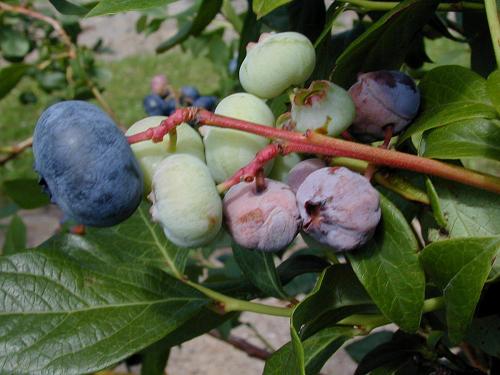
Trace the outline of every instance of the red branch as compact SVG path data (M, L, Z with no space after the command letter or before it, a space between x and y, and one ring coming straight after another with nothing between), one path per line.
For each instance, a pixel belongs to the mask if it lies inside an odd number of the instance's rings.
M290 144L300 144L301 150L296 152L302 152L332 156L344 156L367 161L374 164L409 170L444 178L495 192L500 194L500 178L482 174L435 160L396 151L371 146L330 137L309 131L304 134L296 132L274 128L214 114L206 110L197 108L186 108L178 110L158 126L136 134L127 138L130 144L150 139L158 143L172 129L183 122L195 122L195 123L239 130L259 135L279 141L286 141Z

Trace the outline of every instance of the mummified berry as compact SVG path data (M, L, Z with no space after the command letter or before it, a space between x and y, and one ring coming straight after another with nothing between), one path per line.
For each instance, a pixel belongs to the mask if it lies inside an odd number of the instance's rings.
M373 187L366 178L343 167L337 168L325 167L310 174L299 187L296 195L299 209L303 222L303 230L319 242L330 246L337 251L348 251L359 247L366 243L373 235L381 216L379 193Z
M294 166L290 171L287 177L287 182L290 187L295 194L300 186L307 177L313 172L326 166L325 162L323 160L316 158L304 160Z
M356 116L352 125L349 130L352 134L365 141L372 141L385 138L385 129L388 125L393 127L393 135L401 132L412 120L417 114L420 103L420 95L414 81L407 75L398 71L388 71L382 70L359 75L358 80L348 91L356 106Z
M153 204L151 211L154 220L160 223L167 238L178 246L185 247L199 246L208 243L216 236L220 229L222 221L222 205L220 197L206 165L196 157L186 154L177 154L165 158L158 166L153 177L152 191L149 197Z
M266 188L258 193L254 182L242 182L232 187L226 194L223 201L225 222L234 240L240 245L246 248L272 252L278 251L284 248L293 241L298 232L300 224L300 217L294 194L287 185L270 179L266 179Z

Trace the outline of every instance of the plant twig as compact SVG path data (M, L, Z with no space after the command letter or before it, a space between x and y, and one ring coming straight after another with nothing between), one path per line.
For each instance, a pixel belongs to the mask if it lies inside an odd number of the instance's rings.
M381 1L361 0L338 0L339 2L346 3L359 7L365 10L380 11L385 11L390 10L399 4L398 2L385 2ZM459 1L452 3L443 3L439 4L437 9L440 11L479 11L484 10L483 4L465 1Z
M500 69L500 25L498 16L498 12L496 2L496 0L485 0L485 8L491 37L497 65Z
M223 338L219 332L215 330L209 332L210 337L211 336L227 343L240 350L244 352L249 356L255 358L263 360L267 360L272 354L272 353L249 342L243 339L230 334L227 338Z
M0 2L0 9L8 12L27 15L26 16L40 20L52 26L63 42L67 46L69 57L73 60L76 56L76 49L69 36L58 21L51 17L47 16L32 9L27 8L22 6L17 6L8 4L4 2Z
M23 152L23 151L32 146L33 137L30 137L12 146L1 148L0 151L3 152L7 153L7 155L0 157L0 166L3 165L12 159L13 159Z
M147 140L157 142L161 141L164 135L183 122L192 122L243 131L273 139L279 142L287 141L289 147L295 147L294 152L310 153L331 156L344 156L367 161L379 165L384 165L389 167L403 169L439 177L484 189L500 194L500 178L494 176L486 175L432 159L422 157L392 150L377 148L371 146L330 137L309 131L303 134L297 132L274 128L215 114L203 109L191 107L179 109L159 125L128 137L129 144Z

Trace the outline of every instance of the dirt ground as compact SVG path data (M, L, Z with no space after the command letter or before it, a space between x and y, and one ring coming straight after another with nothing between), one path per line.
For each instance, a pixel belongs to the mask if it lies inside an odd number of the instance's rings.
M172 349L167 369L169 375L218 375L223 374L256 375L263 373L264 362L250 357L226 343L207 335L203 335ZM135 54L154 53L154 49L159 43L175 33L175 21L167 21L158 32L146 37L135 32L135 21L140 17L138 13L131 12L114 16L93 18L83 21L84 32L79 42L90 45L94 44L98 38L102 38L105 45L111 47L114 53L105 57L109 59L118 59ZM62 216L55 206L41 209L26 211L21 211L20 214L28 229L28 246L35 246L47 239L54 233ZM284 318L259 315L251 313L244 313L240 320L251 323L265 338L276 349L290 340L288 320ZM323 369L322 374L348 375L353 374L356 365L345 352L341 349L329 360ZM238 337L243 338L256 345L263 347L262 343L249 327L241 326L234 330L233 334ZM171 7L172 11L176 12L184 10L193 0L187 0ZM245 7L246 1L237 1L236 6L240 9ZM4 234L0 229L0 246L2 246ZM224 22L219 19L215 22Z

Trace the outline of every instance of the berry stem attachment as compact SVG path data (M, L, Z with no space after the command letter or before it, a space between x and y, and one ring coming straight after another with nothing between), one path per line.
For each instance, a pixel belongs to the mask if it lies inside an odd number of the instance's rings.
M215 114L203 109L191 107L180 109L158 126L133 135L128 138L130 144L146 140L158 142L173 128L183 122L195 122L195 123L239 130L266 137L279 142L288 142L288 148L292 147L298 149L291 151L332 156L344 156L366 161L379 165L408 170L444 178L491 191L500 194L500 178L493 176L485 175L460 167L444 163L439 161L397 151L377 148L371 146L330 137L309 131L303 134L297 132L274 128Z

